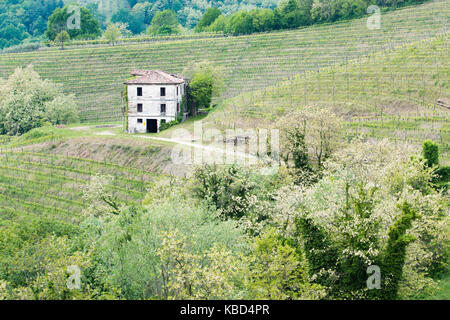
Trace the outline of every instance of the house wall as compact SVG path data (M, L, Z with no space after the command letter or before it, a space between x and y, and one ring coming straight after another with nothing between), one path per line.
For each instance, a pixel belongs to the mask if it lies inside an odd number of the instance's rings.
M136 132L141 133L146 133L146 119L158 119L158 132L162 118L168 122L175 120L177 117L177 105L179 102L181 110L181 103L185 88L184 84L176 85L136 85L128 85L128 101L129 105L128 112L128 129L130 133ZM160 88L162 87L166 88L166 96L162 97L160 95ZM165 114L161 113L161 104L166 104L166 110ZM137 88L142 87L142 96L137 96ZM138 104L142 104L142 112L138 112L137 109ZM137 123L138 119L143 119L143 123ZM177 86L178 88L178 95L177 92Z

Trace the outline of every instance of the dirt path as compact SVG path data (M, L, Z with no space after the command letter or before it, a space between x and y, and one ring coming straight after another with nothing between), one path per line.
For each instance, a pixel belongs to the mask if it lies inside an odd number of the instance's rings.
M155 137L151 136L135 135L129 135L136 139L147 139L157 141L172 143L174 144L192 148L199 149L206 152L207 155L210 155L211 159L218 159L222 158L231 159L247 162L245 163L258 163L260 159L256 156L246 152L237 151L235 147L224 144L217 146L210 145L206 145L202 143L198 143L190 142L185 140L170 138ZM116 128L121 126L120 125L108 126L95 125L97 126L84 126L69 128L67 129L78 131L86 131L93 128ZM97 135L117 136L117 134L107 130L103 131L99 131L93 134Z
M246 152L240 152L235 150L231 150L224 145L224 147L218 147L207 145L189 142L181 140L157 137L143 136L134 136L137 138L150 139L154 140L167 142L176 144L188 147L192 147L194 148L201 149L215 155L227 156L235 158L239 158L242 160L257 162L259 158Z

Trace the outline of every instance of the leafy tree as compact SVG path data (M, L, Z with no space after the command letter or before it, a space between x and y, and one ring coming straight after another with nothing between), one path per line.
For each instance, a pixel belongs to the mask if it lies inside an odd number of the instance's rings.
M216 19L222 14L220 10L214 7L211 7L205 12L200 20L194 29L195 32L201 32L203 31L212 24L213 24Z
M7 81L0 82L0 133L13 135L22 134L34 128L42 126L46 122L53 124L63 124L78 121L78 114L73 96L64 94L60 86L48 80L42 80L30 65L24 69L17 68Z
M123 205L118 200L116 196L109 190L107 188L108 185L112 185L113 181L113 177L109 175L94 175L91 179L83 192L83 199L90 205L82 212L86 216L100 216L112 214L119 214L120 210Z
M322 168L325 161L340 144L340 132L342 132L342 125L340 119L330 109L313 106L307 106L301 110L295 111L284 116L278 120L277 127L281 130L280 145L281 156L288 166L292 159L296 168L309 170L313 166L318 169Z
M140 17L144 18L143 19L144 24L149 25L151 22L153 18L154 14L154 4L149 2L138 2L133 6L132 11Z
M228 18L223 15L221 15L208 27L204 28L204 31L215 32L225 32L228 19Z
M188 95L187 99L188 109L191 114L195 116L199 108L210 108L213 97L218 97L223 89L224 85L221 68L217 67L206 61L203 62L195 63L186 67L183 72L184 75L189 81L187 93Z
M257 32L262 32L269 31L277 29L276 24L277 26L277 22L275 16L274 11L273 11L269 9L259 9L255 10L252 10L250 13L252 17L253 29Z
M332 241L326 231L322 227L318 225L309 217L302 216L296 219L297 232L301 235L303 246L302 248L305 253L308 263L309 276L315 278L314 282L327 288L333 288L333 280L332 275L333 271L336 267L338 256L338 249Z
M289 0L283 5L282 3L280 6L283 17L283 24L284 28L296 28L302 26L311 24L310 11L306 4L300 5L299 0Z
M171 10L165 10L157 13L153 18L150 26L147 31L148 34L153 35L165 35L176 34L180 33L179 23L176 16L175 12Z
M231 33L236 35L241 34L249 34L254 32L253 20L251 15L249 12L245 11L239 11L231 16L229 21L228 22L226 27L226 31L227 33Z
M298 299L318 299L324 296L325 292L322 286L309 283L304 268L300 263L300 259L296 250L285 242L285 244L276 233L274 229L270 228L262 235L255 238L252 245L250 255L246 257L249 268L246 275L246 287L249 292L251 299L264 299L275 300Z
M86 6L87 9L92 13L94 17L99 23L101 28L104 29L105 29L106 25L106 16L99 12L99 3L88 3Z
M142 12L134 12L124 8L116 12L111 18L111 22L114 23L121 23L126 24L128 25L128 29L134 34L140 34L145 28L144 20L142 14Z
M64 48L64 43L69 41L70 39L70 37L67 31L64 30L57 34L54 41L59 44L62 51Z
M104 36L113 46L118 38L121 36L121 32L117 24L109 24L107 28L104 33Z
M236 291L235 280L239 275L238 273L240 264L230 251L223 246L220 247L215 245L208 250L197 254L189 252L188 247L190 243L185 236L179 234L177 229L173 231L163 235L161 248L157 252L161 261L163 277L167 280L166 299L223 299L227 297L232 297L234 292ZM202 262L208 260L208 265Z
M439 149L438 145L434 142L430 140L428 140L423 142L422 147L422 154L424 158L426 161L427 166L431 167L440 165L439 164Z
M71 39L83 39L96 38L101 35L101 31L99 23L88 9L72 5L68 5L63 8L57 8L49 18L47 29L44 36L53 41L60 32L67 31ZM68 28L68 22L75 18L76 20L76 10L79 10L80 14L79 28ZM74 12L70 12L72 8L77 8Z
M400 282L402 278L403 267L406 259L406 249L409 243L413 241L414 237L405 233L412 227L412 222L418 218L417 214L410 204L404 202L400 207L402 213L398 220L390 228L388 234L389 238L386 250L385 249L382 265L383 280L382 283L383 288L380 292L381 298L391 300L397 298L397 294Z
M258 186L251 178L249 171L234 165L223 168L219 168L213 165L198 166L195 170L192 185L192 191L195 196L200 199L205 199L208 203L216 208L220 216L225 219L233 218L238 220L248 214L251 210L251 203L253 203Z

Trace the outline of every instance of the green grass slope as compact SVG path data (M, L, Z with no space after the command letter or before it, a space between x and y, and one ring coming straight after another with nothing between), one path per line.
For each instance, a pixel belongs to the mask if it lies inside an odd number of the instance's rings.
M303 29L246 36L208 39L165 41L158 41L133 45L85 47L62 50L55 48L35 52L4 55L0 56L0 77L6 78L16 67L25 66L31 63L42 76L63 84L66 92L76 93L82 114L82 120L86 122L97 122L116 121L121 119L121 96L123 80L128 78L130 70L134 68L157 68L172 72L181 72L186 65L194 61L209 60L223 67L227 88L222 97L229 98L242 93L273 85L281 80L289 78L304 72L336 64L361 57L447 32L450 18L450 0L438 0L418 6L407 8L382 15L381 30L368 30L366 18L336 24L315 26Z
M270 126L281 116L290 110L301 108L306 105L316 105L329 107L344 118L351 134L360 134L372 138L388 138L419 144L426 139L432 139L440 144L442 157L447 163L449 159L450 123L449 118L450 110L438 105L436 100L443 100L450 103L450 33L431 39L427 39L392 50L388 50L340 64L310 72L297 76L273 86L249 93L245 93L227 100L214 112L210 114L206 120L222 128L238 128Z

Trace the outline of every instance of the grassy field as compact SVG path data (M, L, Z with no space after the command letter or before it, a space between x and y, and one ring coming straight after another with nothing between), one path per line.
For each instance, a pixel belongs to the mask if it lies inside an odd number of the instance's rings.
M418 6L407 8L382 15L381 30L368 30L365 18L329 25L321 25L295 30L245 36L208 39L164 41L133 45L123 45L112 47L81 47L65 50L52 48L35 52L4 55L0 56L0 77L6 78L17 67L33 64L35 69L44 77L63 84L66 92L76 94L80 107L83 122L103 122L121 120L121 93L124 79L128 79L130 70L134 68L157 68L172 72L181 72L187 64L194 61L209 60L223 67L227 88L223 95L224 99L233 97L243 92L249 92L262 88L272 86L282 80L289 79L302 73L327 67L370 56L377 52L389 50L416 41L447 32L450 18L450 0L438 0Z

